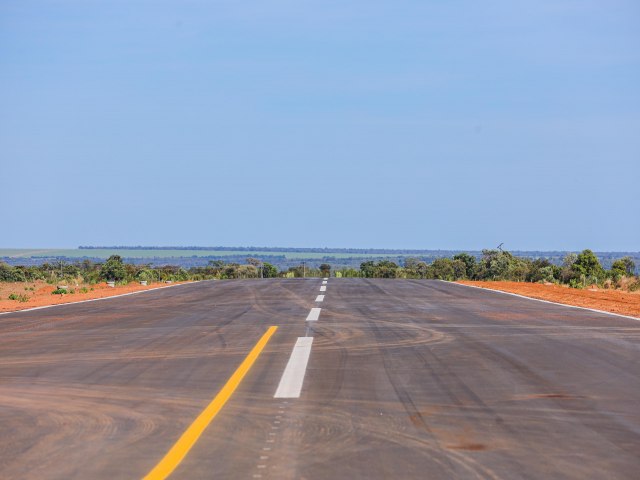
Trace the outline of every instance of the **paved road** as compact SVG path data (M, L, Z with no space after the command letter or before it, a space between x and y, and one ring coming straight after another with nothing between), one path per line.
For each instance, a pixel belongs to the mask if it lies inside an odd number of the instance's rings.
M100 479L141 478L148 474L214 397L271 324L279 327L233 395L170 477L178 479L349 479L478 478L531 479L638 478L640 462L640 322L526 300L437 281L329 279L323 302L316 302L320 279L205 282L115 299L0 316L0 479ZM300 398L274 398L298 337L314 337ZM318 321L304 322L313 307L322 308Z

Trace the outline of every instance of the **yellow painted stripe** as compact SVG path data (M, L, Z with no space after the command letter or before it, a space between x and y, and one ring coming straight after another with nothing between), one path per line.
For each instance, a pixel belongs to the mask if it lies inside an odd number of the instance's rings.
M188 428L159 463L148 473L144 480L164 480L170 475L185 457L207 427L229 399L277 329L277 326L271 326L254 347L217 395Z

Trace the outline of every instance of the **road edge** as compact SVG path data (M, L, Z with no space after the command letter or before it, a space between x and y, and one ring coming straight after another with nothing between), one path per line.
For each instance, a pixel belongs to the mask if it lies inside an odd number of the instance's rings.
M109 296L63 303L54 304L24 309L5 312L0 312L0 315L16 314L26 312L69 305L105 300L144 293L168 288L194 284L207 281L214 281L212 280L201 280L189 282L169 285L131 292Z
M602 310L595 309L562 303L545 300L505 291L472 285L464 284L452 281L440 280L439 281L464 287L473 288L517 297L521 298L545 303L562 306L569 308L579 309L628 319L640 321L639 317L630 316Z

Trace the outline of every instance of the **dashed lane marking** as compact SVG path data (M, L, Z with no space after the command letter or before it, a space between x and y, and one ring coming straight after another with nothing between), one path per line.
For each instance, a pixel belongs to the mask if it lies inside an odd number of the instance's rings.
M323 286L320 287L320 291L323 292L325 292L327 288L327 287L323 285Z
M311 308L311 309L307 317L306 316L306 321L317 321L319 318L321 312L321 308L315 307L313 308Z
M295 344L288 362L286 366L277 389L273 398L299 398L310 354L313 341L313 337L298 337L296 344ZM284 413L282 410L278 413Z
M323 302L325 297L326 296L321 294L316 297L315 302Z

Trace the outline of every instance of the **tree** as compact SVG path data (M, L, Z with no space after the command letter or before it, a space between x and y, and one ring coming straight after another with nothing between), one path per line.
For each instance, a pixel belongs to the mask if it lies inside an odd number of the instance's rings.
M121 257L118 255L111 255L107 260L102 266L100 270L100 276L103 280L114 281L123 281L126 277L126 269Z
M331 267L329 264L324 263L320 265L319 268L321 272L324 277L328 277L330 275Z
M468 253L460 253L453 256L453 260L458 260L462 261L465 265L465 272L466 278L470 279L474 278L476 267L476 258Z
M398 265L394 262L387 260L380 260L377 264L373 261L361 262L361 275L366 278L398 278L399 269Z
M463 260L459 259L452 260L452 266L454 274L453 273L454 280L464 279L467 278L467 266Z
M577 257L573 265L574 270L587 277L604 278L604 271L599 261L594 252L589 249L584 249Z
M634 274L636 266L634 261L630 257L626 256L613 262L612 267L612 271L615 275L622 276L631 276Z
M7 282L22 282L26 281L24 273L9 265L3 262L0 262L0 281Z
M398 265L391 261L385 260L381 260L376 267L376 278L396 278L398 275Z
M573 253L569 253L564 257L563 262L560 273L560 277L563 283L569 283L572 279L577 279L579 275L574 268L574 265L577 259L577 254Z
M417 258L409 257L405 259L404 266L408 278L418 278L422 279L427 278L429 268L426 262L422 261Z
M375 273L376 268L375 263L374 261L361 262L360 269L363 277L368 278L373 278Z
M527 282L532 282L551 281L549 278L549 272L553 273L553 269L549 270L549 267L551 267L551 263L547 259L543 258L532 260L529 271L526 278Z
M263 277L266 278L274 278L278 276L278 272L277 268L273 265L267 262L264 262L262 266Z
M482 251L483 256L478 267L478 275L479 279L490 280L500 280L508 278L510 267L514 260L512 253L495 249L493 250L486 249Z
M453 280L454 276L454 272L453 263L451 259L447 258L437 258L432 262L431 266L434 278L444 280Z
M504 279L514 281L525 281L528 274L530 270L531 262L529 259L522 258L511 256L507 270L506 274L504 275Z

